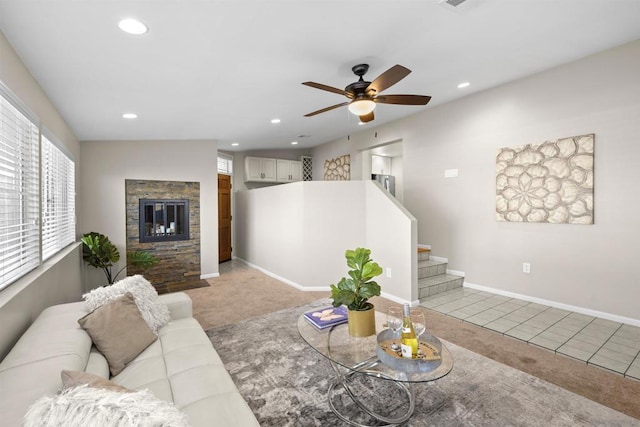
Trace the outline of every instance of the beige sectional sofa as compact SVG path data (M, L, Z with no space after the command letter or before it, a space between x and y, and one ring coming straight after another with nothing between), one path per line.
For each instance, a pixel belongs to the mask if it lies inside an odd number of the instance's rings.
M192 426L259 426L250 408L241 396L206 334L192 315L191 299L184 293L160 295L159 300L168 306L172 320L158 331L158 340L145 349L116 376L111 377L111 381L132 390L148 389L155 397L172 403L187 415ZM78 324L77 320L87 314L84 301L53 306L43 311L0 364L0 412L3 426L20 426L28 407L44 395L55 395L62 387L60 374L62 370L89 372L109 379L109 366L104 356L96 350L89 335Z

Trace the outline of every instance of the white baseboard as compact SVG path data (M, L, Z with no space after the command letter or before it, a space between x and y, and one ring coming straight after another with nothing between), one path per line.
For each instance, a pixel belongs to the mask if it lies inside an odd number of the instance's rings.
M487 292L508 297L536 303L591 316L640 327L640 319L635 319L599 311L571 305L549 300L511 292L466 282L462 286L469 288Z
M412 307L413 306L418 304L415 301L413 302L403 299L387 293L385 292L381 292L381 297L392 301L401 304L410 303Z
M330 286L326 286L306 287L278 275L274 273L261 267L251 263L241 258L234 258L243 262L249 266L269 276L299 290L304 291L330 291Z
M465 272L456 270L453 270L447 269L446 272L448 274L454 275L462 277L465 277Z
M206 274L200 275L200 279L206 279L220 277L220 274L218 273L208 273L210 274Z

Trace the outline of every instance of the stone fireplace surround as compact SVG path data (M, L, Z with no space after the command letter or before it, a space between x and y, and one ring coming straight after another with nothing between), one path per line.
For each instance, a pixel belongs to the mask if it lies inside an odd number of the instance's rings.
M127 275L142 274L155 286L199 280L201 271L200 256L200 182L140 180L126 179L125 183L126 199L126 252L141 250L148 251L160 259L160 263L146 270L128 266ZM190 236L189 240L149 242L140 243L139 228L139 213L140 199L189 199L189 228Z

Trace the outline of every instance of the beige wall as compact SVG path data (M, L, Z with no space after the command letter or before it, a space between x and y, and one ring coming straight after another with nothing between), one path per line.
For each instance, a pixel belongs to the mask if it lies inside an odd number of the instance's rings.
M47 261L45 264L0 292L0 316L2 323L0 338L0 360L7 353L9 348L42 310L50 305L79 300L84 289L81 280L82 262L78 245L73 245ZM76 176L78 170L80 149L78 141L39 85L27 69L1 32L0 33L0 80L6 86L40 119L42 124L56 136L76 162Z
M0 31L0 80L41 120L42 124L59 139L77 163L79 158L80 146L75 136L55 107L13 49Z
M376 279L382 287L384 295L401 302L417 301L416 238L415 219L393 200L378 184L371 181L313 181L287 184L265 188L236 192L237 248L236 256L303 290L328 290L330 283L335 283L348 273L344 254L347 249L366 247L372 249L372 258L382 266L391 269L392 277L382 276Z
M0 330L0 360L3 359L18 339L44 309L52 305L81 300L81 295L88 290L83 285L81 269L82 257L81 244L77 243L62 251L50 259L40 268L28 274L17 282L0 292L0 319L2 319L2 326Z
M640 209L637 185L640 181L640 45L638 41L545 72L433 108L405 119L326 144L314 150L314 179L325 159L348 153L352 154L352 176L357 177L360 169L358 150L388 141L403 140L404 204L418 220L418 243L432 245L433 254L449 258L449 268L465 272L467 283L631 319L639 319L640 273L634 268L640 231L637 213ZM523 224L497 222L495 218L495 157L497 148L556 139L595 132L595 225ZM459 178L444 179L444 169L459 168ZM522 274L522 262L531 262L531 275Z
M174 181L191 181L200 183L201 219L201 277L215 277L218 273L217 180L217 143L213 141L164 141L87 141L82 143L80 177L78 191L83 214L80 229L82 233L94 231L106 234L115 244L123 255L126 247L125 179L161 180Z

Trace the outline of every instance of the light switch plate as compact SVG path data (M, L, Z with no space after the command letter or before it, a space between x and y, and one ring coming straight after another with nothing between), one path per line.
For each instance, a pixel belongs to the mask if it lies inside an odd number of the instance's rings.
M449 178L458 177L458 169L447 169L446 171L445 169L444 176L445 178Z

